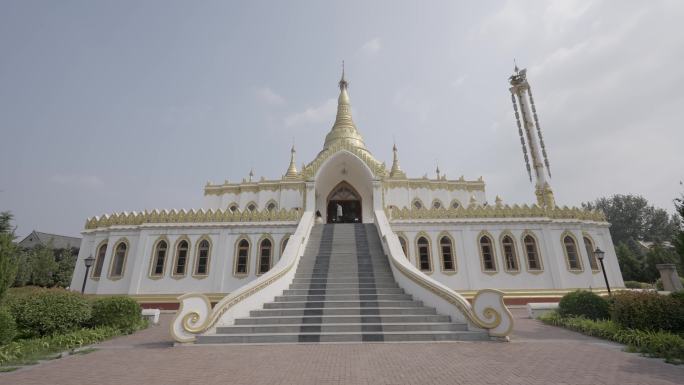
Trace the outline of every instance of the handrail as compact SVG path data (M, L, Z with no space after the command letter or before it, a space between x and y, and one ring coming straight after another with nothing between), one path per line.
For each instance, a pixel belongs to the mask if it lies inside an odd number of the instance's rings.
M506 337L511 333L513 326L513 316L503 302L503 292L492 289L484 289L477 292L471 304L461 295L420 271L405 258L397 236L391 229L384 210L375 210L375 223L382 240L385 251L390 261L396 279L405 290L424 302L432 305L458 319L462 319L479 328L486 329L491 337Z
M209 299L202 293L189 293L178 297L180 307L173 319L170 328L171 334L176 341L184 343L196 340L196 335L211 330L220 319L225 323L233 322L235 316L239 316L241 311L247 312L266 302L287 287L293 279L296 266L306 247L313 224L313 212L307 211L302 214L298 227L287 245L280 260L273 268L263 275L239 288L225 297L212 308ZM261 291L262 296L253 296ZM262 292L265 288L269 288L267 293Z

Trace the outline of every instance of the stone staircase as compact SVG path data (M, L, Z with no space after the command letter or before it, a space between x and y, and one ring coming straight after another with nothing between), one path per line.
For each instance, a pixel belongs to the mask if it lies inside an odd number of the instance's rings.
M286 343L351 342L489 340L487 332L467 331L467 324L451 322L450 317L437 314L434 308L427 307L404 292L394 280L387 257L383 253L379 237L373 224L327 224L314 226L306 250L299 263L293 284L272 302L265 304L263 309L250 311L250 318L235 319L235 325L218 327L215 334L197 336L197 344L224 343Z

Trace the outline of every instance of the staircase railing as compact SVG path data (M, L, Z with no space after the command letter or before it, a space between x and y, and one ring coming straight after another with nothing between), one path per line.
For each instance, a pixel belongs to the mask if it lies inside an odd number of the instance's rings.
M393 274L399 285L408 293L429 306L436 308L438 312L449 315L455 321L466 322L471 327L486 329L491 337L507 337L513 329L513 317L503 300L503 292L492 289L484 289L477 292L471 304L463 296L420 271L408 261L404 254L397 236L391 229L389 222L383 210L375 210L375 224L382 241L383 250L389 259Z
M171 334L176 341L184 343L195 341L197 334L210 333L218 324L225 325L232 325L235 319L247 316L250 310L261 308L263 304L274 300L275 296L280 295L293 281L297 265L306 248L314 221L314 216L312 212L308 211L303 213L297 228L288 243L279 262L268 272L243 286L226 296L212 308L210 301L206 296L200 293L189 293L179 297L180 306L171 324L170 329Z

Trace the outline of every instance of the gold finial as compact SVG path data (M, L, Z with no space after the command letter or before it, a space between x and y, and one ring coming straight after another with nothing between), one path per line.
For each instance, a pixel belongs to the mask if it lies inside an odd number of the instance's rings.
M390 177L393 178L406 178L406 174L401 169L399 165L398 156L398 151L396 145L396 141L393 146L393 163L390 172Z
M293 139L293 144L291 148L291 152L290 163L283 179L292 179L297 178L298 172L295 163L295 156L296 152L294 144L294 140Z
M440 178L440 170L438 164L436 166L436 170L437 180L441 179Z
M252 177L253 179L254 173L253 168L251 168L249 174L249 182L252 182Z
M514 57L513 61L514 59L514 72L517 74L519 71L519 69L517 65L516 59Z
M342 62L342 75L340 80L339 83L340 90L346 89L348 85L348 83L345 78L345 72L344 59Z

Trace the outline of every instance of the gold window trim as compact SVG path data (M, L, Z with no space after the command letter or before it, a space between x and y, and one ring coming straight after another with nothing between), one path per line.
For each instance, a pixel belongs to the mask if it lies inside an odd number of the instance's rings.
M286 247L286 242L289 243L289 240L292 235L292 233L286 233L281 239L280 244L279 242L280 248L279 259L282 258L283 255Z
M399 239L403 239L405 241L406 249L405 254L406 259L410 262L410 243L408 237L402 232L396 232L396 234ZM403 252L403 247L402 250Z
M192 244L190 238L186 235L182 235L178 237L174 243L174 255L171 274L171 277L175 279L181 279L187 276L188 269L189 263L191 256ZM178 263L179 253L179 246L182 241L186 241L188 246L186 256L185 266L183 274L177 274L176 272Z
M477 247L479 252L480 260L481 272L489 275L493 275L498 273L498 265L496 248L496 244L494 241L495 238L487 231L481 231L478 235L476 239ZM483 237L487 237L490 243L492 256L492 260L494 265L494 270L486 270L484 262L484 254L482 248L481 240Z
M540 274L544 272L544 265L540 247L539 239L533 231L529 230L524 230L522 233L520 238L523 248L526 265L526 272L533 274ZM539 269L531 269L529 263L529 258L527 254L525 239L529 235L534 240L537 257L537 261L539 265Z
M445 274L450 275L457 274L458 270L457 258L456 253L456 244L455 240L451 234L447 231L443 231L438 235L437 239L437 243L438 251L440 258L440 271ZM444 269L444 256L442 248L442 239L446 237L450 241L451 245L451 253L453 269L448 270Z
M96 257L95 264L90 272L90 278L93 280L97 281L101 278L102 274L102 269L104 269L104 260L106 259L107 253L107 248L109 244L108 240L110 239L106 238L99 243L95 250ZM95 275L96 267L98 263L98 259L100 258L100 254L99 252L102 246L105 246L105 251L102 255L102 268L100 272L100 275L96 277Z
M562 233L560 238L561 244L565 257L566 267L568 271L574 274L581 274L584 270L581 251L579 249L579 243L575 235L571 231L567 230ZM579 265L579 269L572 269L570 265L569 256L565 242L565 238L569 236L574 242L577 255L577 260Z
M593 252L596 248L596 243L593 238L588 232L584 231L583 233L582 231L583 243L584 246L586 251L586 245L584 245L584 238L588 239L591 245L591 249L592 251L591 255L588 255L589 265L593 274L594 273L595 274L600 272L601 271L599 262L595 256ZM593 268L591 262L592 258L593 259L595 263L596 269Z
M114 244L111 255L108 273L108 279L115 281L122 279L125 275L126 266L128 253L130 252L130 242L127 237L120 237ZM116 257L117 249L123 243L126 247L125 252L123 258L121 274L119 275L112 275L113 271L114 263Z
M236 240L234 244L233 272L233 276L239 278L243 278L249 276L249 270L251 255L251 245L252 245L250 237L246 234L241 234ZM246 265L245 269L246 269L245 273L237 273L237 268L239 256L238 251L239 253L239 244L242 240L246 240L248 245L247 246L247 256Z
M260 272L261 251L262 241L269 240L271 244L271 248L269 258L269 272L273 266L273 260L275 248L275 243L270 233L267 233L262 235L258 241L257 246L257 254L255 260L255 272L257 276L261 276L267 272Z
M514 275L519 274L521 271L519 253L517 246L516 238L510 230L505 230L501 232L499 237L499 241L501 248L503 267L504 272ZM513 254L515 262L517 268L513 270L509 270L507 266L506 259L504 244L503 242L505 237L509 237L512 243L513 250Z
M433 266L432 255L432 243L429 234L424 231L420 231L420 232L416 234L414 241L415 249L416 263L417 269L426 274L432 274L434 270ZM425 238L427 241L428 258L429 270L422 270L420 264L420 248L418 242L420 238Z
M165 235L160 235L155 241L152 248L148 273L148 278L155 280L160 279L164 277L167 264L170 246L170 243L168 239ZM154 271L156 266L157 254L157 249L159 245L162 241L166 242L167 246L162 266L162 274L155 274Z
M213 243L210 235L203 235L195 241L194 253L193 270L192 277L199 279L204 279L210 275L210 268L211 264L212 256ZM206 240L209 244L207 259L207 265L205 274L198 274L199 260L199 250L201 242Z

